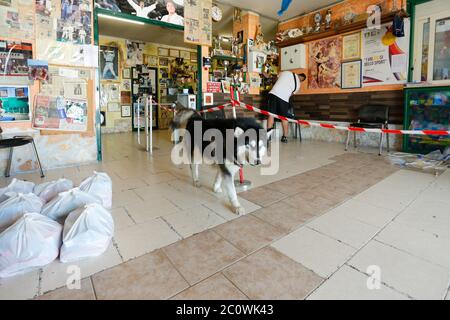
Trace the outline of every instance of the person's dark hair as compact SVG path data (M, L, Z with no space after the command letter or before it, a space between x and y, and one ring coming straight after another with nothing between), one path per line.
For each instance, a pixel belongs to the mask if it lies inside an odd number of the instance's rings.
M302 81L306 80L307 77L305 73L301 73L297 75L301 78L302 78L304 79L300 81Z

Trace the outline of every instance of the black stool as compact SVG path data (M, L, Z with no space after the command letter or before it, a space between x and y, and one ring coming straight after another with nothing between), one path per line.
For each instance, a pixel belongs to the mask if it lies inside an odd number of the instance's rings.
M33 137L29 136L14 136L16 137L5 139L0 139L0 149L10 149L9 157L6 169L5 177L10 177L11 169L11 165L13 156L13 152L14 148L30 144L32 144L35 155L38 162L39 167L42 179L45 176L41 164L37 149L34 141Z

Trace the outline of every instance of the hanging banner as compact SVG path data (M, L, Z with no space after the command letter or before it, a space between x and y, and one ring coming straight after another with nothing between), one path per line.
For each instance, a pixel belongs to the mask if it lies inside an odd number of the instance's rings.
M395 84L403 84L407 82L409 55L409 44L410 36L408 31L410 28L410 23L409 19L405 19L405 37L398 38L393 35L392 30L392 23L382 25L380 29L365 29L362 34L363 38L363 82L364 86Z
M184 33L184 38L185 42L198 45L211 46L212 44L212 20L211 16L212 0L191 0L185 2L185 17L184 24L185 28Z

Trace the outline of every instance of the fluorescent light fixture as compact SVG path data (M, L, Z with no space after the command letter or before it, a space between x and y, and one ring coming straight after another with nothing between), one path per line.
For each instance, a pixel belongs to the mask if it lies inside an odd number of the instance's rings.
M132 19L127 19L119 17L108 15L103 14L99 13L98 16L101 17L113 20L115 20L130 23L141 25L145 25L145 23L140 21L130 20Z

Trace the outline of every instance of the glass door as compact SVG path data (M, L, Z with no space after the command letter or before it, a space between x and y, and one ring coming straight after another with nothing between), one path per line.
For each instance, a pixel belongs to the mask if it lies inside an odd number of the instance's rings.
M450 83L450 11L445 11L440 13L418 19L415 27L416 33L415 40L414 81L426 82L445 85Z

